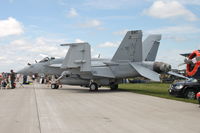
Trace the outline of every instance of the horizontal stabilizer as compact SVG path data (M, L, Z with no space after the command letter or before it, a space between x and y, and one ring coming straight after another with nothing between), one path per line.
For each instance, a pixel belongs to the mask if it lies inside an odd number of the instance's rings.
M191 79L187 77L177 73L170 71L169 70L168 74L178 77L185 79L188 79L186 80Z
M160 81L160 74L157 73L139 64L134 63L130 63L133 68L142 76L154 81Z

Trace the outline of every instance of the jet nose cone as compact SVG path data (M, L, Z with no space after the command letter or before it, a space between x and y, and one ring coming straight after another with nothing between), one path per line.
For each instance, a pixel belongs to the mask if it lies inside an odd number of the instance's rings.
M16 72L16 73L21 74L27 74L28 70L28 68L26 67L22 69Z
M19 70L15 73L22 74L25 72L24 69L21 69Z

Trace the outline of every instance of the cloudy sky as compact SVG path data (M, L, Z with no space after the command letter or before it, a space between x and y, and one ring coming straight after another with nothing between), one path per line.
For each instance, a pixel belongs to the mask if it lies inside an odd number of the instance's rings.
M0 72L7 71L11 69L18 70L23 67L28 63L32 63L36 60L41 60L44 56L64 57L67 51L67 48L58 46L59 44L64 43L78 42L85 41L90 43L92 47L92 56L94 57L99 54L103 57L107 58L112 57L124 35L127 30L143 30L143 37L145 38L148 34L161 33L162 37L161 43L157 58L157 61L162 61L172 64L175 69L184 59L179 55L180 53L189 52L200 48L200 0L1 0L0 9Z

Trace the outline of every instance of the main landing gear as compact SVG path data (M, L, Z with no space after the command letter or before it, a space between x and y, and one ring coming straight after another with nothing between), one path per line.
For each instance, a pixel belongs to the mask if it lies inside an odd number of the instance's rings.
M110 89L113 90L117 90L118 88L118 84L116 84L112 83L111 85L110 83Z
M91 82L89 86L91 92L92 91L98 91L99 85L95 82ZM117 90L118 88L118 84L114 83L110 83L110 89L113 90Z
M92 91L98 91L98 87L99 87L97 83L93 82L91 82L89 86L91 92Z

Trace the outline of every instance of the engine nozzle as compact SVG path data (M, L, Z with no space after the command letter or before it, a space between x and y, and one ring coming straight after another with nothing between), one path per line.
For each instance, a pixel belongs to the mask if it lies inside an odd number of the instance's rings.
M171 65L161 62L155 62L153 66L153 70L159 73L165 73L171 71Z

